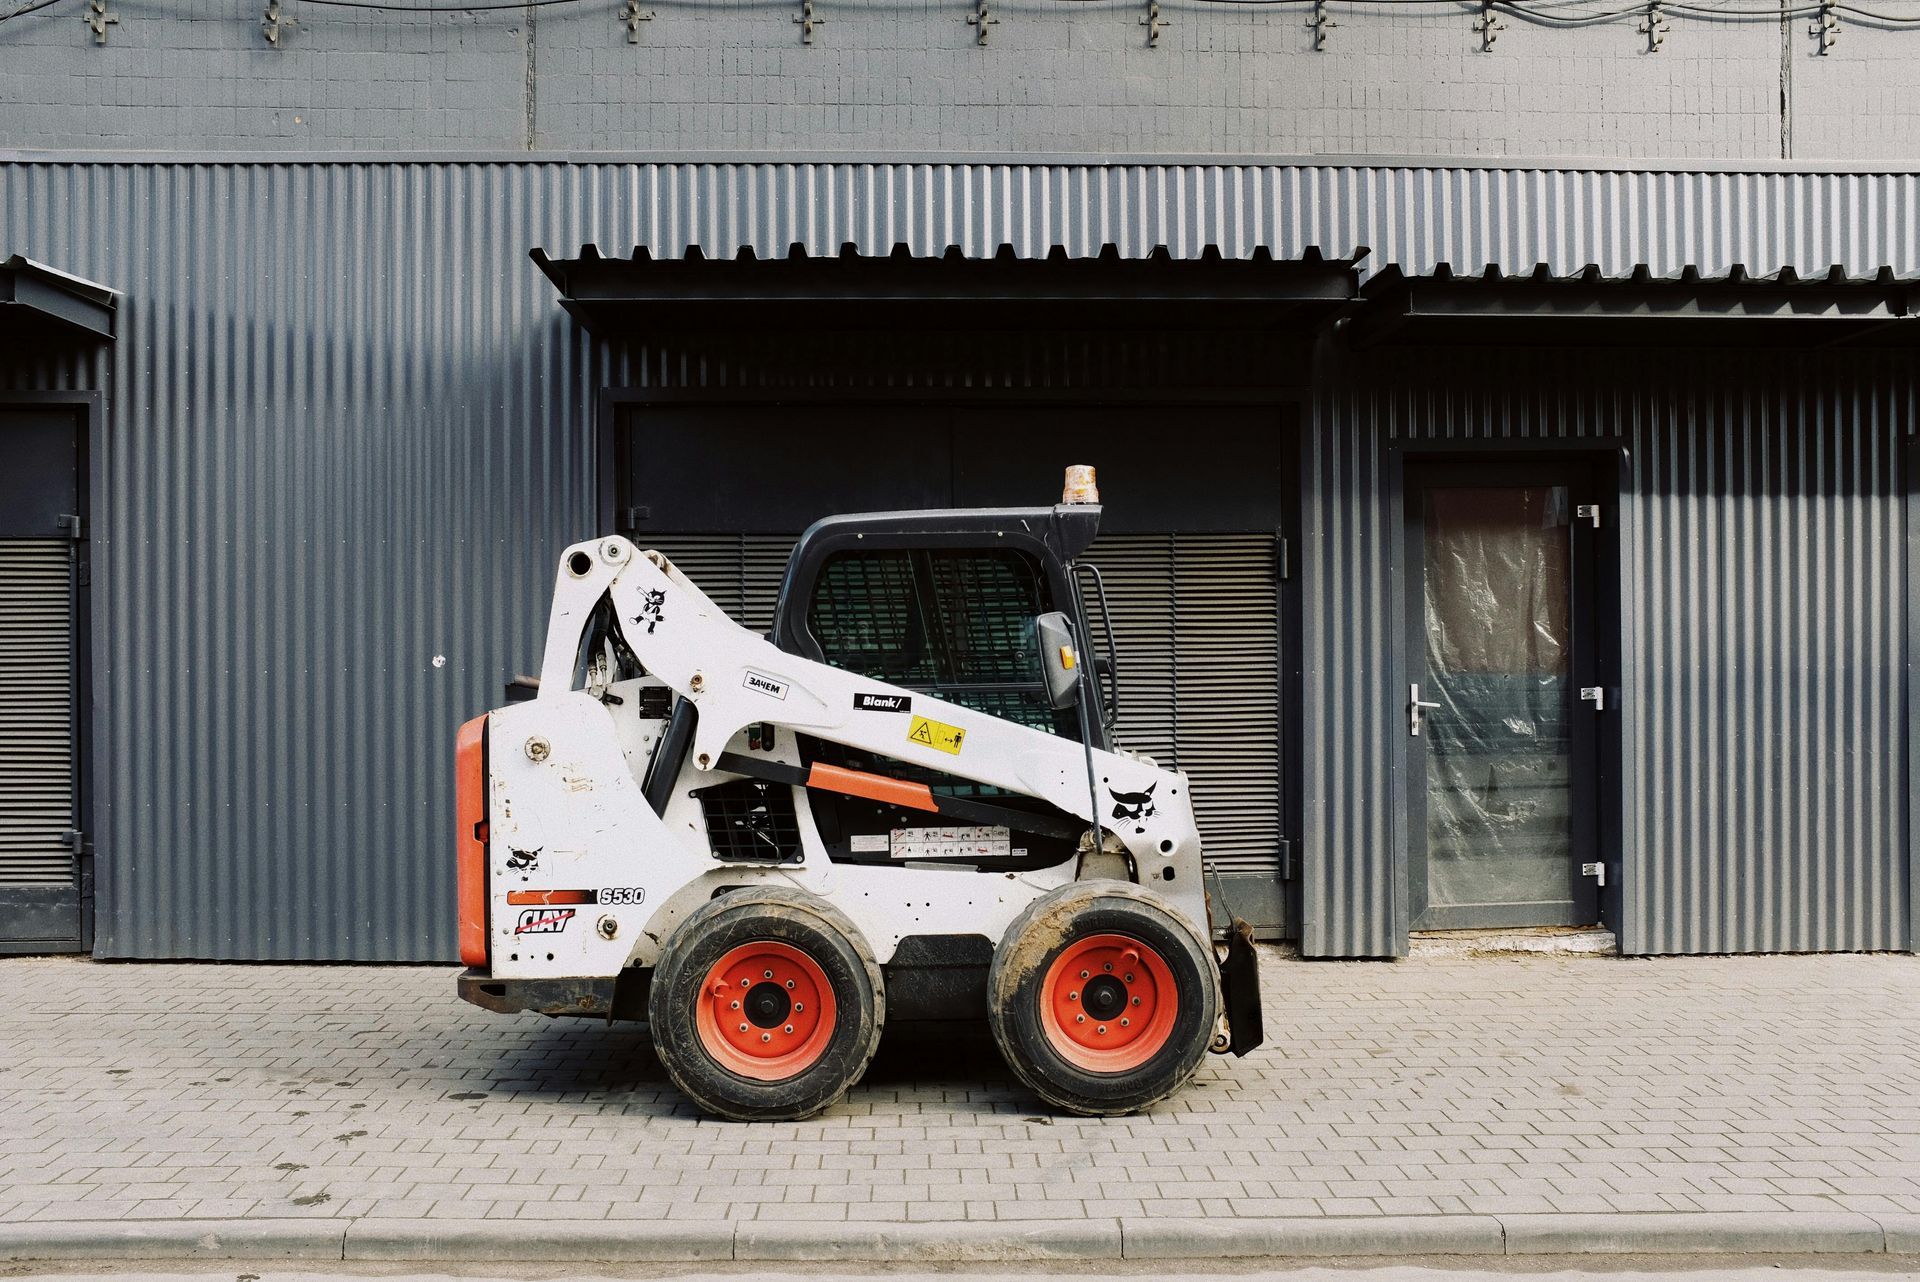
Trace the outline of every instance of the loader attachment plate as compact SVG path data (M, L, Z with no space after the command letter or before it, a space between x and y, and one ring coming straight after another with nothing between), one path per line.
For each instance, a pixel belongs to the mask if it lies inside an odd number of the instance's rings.
M1236 1057L1244 1056L1264 1043L1263 1016L1260 998L1257 954L1250 925L1242 919L1233 918L1227 937L1227 957L1220 967L1223 1004L1229 1022L1230 1040L1228 1049Z

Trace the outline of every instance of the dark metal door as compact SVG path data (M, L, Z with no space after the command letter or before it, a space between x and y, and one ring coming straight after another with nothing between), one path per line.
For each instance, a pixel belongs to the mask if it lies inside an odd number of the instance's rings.
M1407 748L1408 858L1412 929L1587 925L1599 921L1598 718L1605 715L1597 661L1594 569L1600 505L1589 471L1579 462L1479 460L1468 463L1409 463L1406 473L1408 668L1402 735Z
M0 575L0 953L70 951L84 947L79 828L79 676L76 523L80 514L78 416L67 409L0 406Z

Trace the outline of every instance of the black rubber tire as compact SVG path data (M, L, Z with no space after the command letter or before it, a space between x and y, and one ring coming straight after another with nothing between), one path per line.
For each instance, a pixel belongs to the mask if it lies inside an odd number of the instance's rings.
M704 1111L733 1120L795 1120L811 1116L838 1102L865 1071L877 1047L885 1017L884 979L871 950L855 926L821 897L788 888L756 887L726 892L695 911L670 935L653 975L647 1004L654 1049L678 1088ZM711 967L737 945L760 940L778 941L804 951L823 969L832 987L836 1008L835 1026L821 1059L793 1076L773 1082L755 1080L729 1071L705 1051L695 1026L702 985Z
M1117 1115L1140 1111L1172 1095L1192 1079L1207 1054L1220 1011L1217 967L1210 949L1188 924L1146 891L1126 881L1086 881L1063 886L1037 900L1013 923L996 948L988 980L988 1017L994 1038L1014 1074L1046 1102L1065 1111L1087 1115ZM1165 1045L1142 1065L1123 1072L1092 1072L1064 1060L1049 1041L1040 1019L1041 985L1053 961L1074 941L1107 932L1131 935L1158 951L1172 972L1179 1003L1178 1016Z

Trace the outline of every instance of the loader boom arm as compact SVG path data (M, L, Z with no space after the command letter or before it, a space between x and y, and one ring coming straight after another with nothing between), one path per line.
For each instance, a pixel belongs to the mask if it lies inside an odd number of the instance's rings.
M626 643L649 673L696 707L698 716L688 762L698 772L720 769L730 741L747 726L763 722L1036 799L1113 833L1130 853L1136 879L1170 900L1204 931L1209 922L1197 828L1185 776L1131 756L1094 749L1091 790L1085 744L783 651L735 622L658 552L643 552L624 538L610 537L572 546L562 555L544 655L540 697L559 697L572 688L583 629L602 597L611 597Z

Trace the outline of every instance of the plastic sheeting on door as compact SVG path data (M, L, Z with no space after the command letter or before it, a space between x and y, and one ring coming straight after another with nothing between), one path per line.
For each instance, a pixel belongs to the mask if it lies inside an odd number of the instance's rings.
M1429 903L1435 908L1490 904L1561 903L1571 898L1571 784L1568 706L1571 647L1570 566L1565 487L1534 486L1479 489L1433 488L1425 499L1425 597L1427 685L1422 695L1442 705L1427 715L1426 813Z

